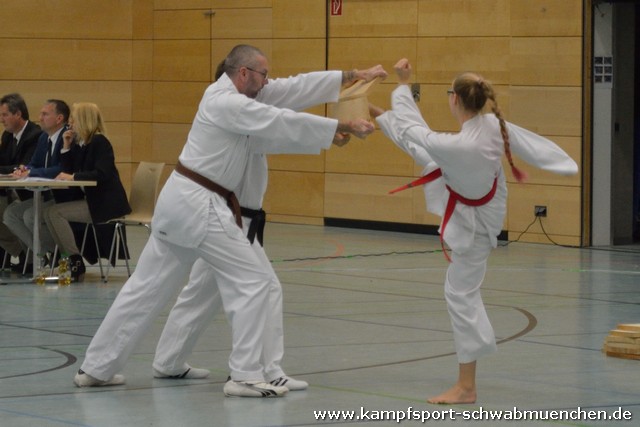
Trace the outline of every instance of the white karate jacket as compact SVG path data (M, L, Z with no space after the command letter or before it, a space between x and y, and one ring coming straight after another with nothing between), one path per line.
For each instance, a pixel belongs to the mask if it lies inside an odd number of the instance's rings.
M182 164L231 191L238 192L246 174L249 157L262 149L268 152L264 141L273 141L272 152L279 146L302 144L306 141L325 141L326 146L330 145L337 128L338 120L305 113L299 113L287 108L279 108L273 105L286 104L287 97L302 93L308 94L309 100L290 105L297 108L307 106L312 93L319 92L328 101L338 101L342 73L336 71L303 74L286 79L270 80L255 100L240 94L226 74L222 75L218 81L207 88L201 101L186 142L179 159ZM158 238L185 247L197 247L205 237L210 214L217 215L229 234L243 240L242 231L235 224L231 211L223 198L175 172L170 177L159 195L152 223L152 233ZM263 99L275 104L269 106ZM263 194L265 190L256 190Z
M480 114L464 123L460 132L455 134L435 132L429 128L413 99L408 85L400 85L392 92L392 109L379 116L376 120L386 136L423 166L423 175L437 168L442 169L443 177L425 185L424 189L428 211L442 217L449 195L445 184L464 197L478 200L490 192L495 178L498 178L496 195L485 205L474 207L458 203L446 229L443 238L452 250L462 253L472 246L475 233L480 231L488 233L493 247L497 247L497 238L502 228L506 211L507 188L501 160L504 153L504 143L501 136L498 119L492 114ZM541 169L565 175L577 174L578 166L564 151L551 141L532 132L507 122L511 151L526 162Z

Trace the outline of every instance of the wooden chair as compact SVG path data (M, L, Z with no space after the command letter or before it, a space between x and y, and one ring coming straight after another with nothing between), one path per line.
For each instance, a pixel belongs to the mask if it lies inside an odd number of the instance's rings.
M120 218L115 218L106 223L115 224L115 230L112 241L109 258L110 259L119 253L121 242L125 241L124 230L124 226L144 226L150 234L151 230L151 222L159 189L160 179L165 163L156 163L141 161L136 171L133 180L129 199L129 203L132 209L131 213ZM129 277L131 273L128 259L130 258L127 245L123 245L125 256L125 261ZM107 282L111 263L108 263L104 282Z

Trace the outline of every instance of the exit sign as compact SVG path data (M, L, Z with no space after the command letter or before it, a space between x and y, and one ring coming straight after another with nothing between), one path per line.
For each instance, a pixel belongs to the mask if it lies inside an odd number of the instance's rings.
M341 0L331 0L331 5L330 3L331 11L331 15L334 16L340 16L342 15L342 11L343 1Z

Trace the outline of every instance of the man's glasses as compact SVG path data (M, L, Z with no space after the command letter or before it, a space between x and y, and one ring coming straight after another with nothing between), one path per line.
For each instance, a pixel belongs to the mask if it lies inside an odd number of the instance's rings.
M259 71L246 66L244 67L250 71L258 73L258 74L262 75L265 80L268 78L268 72L263 71Z
M260 71L249 67L247 66L237 66L239 67L233 66L228 66L228 68L230 68L239 69L243 67L250 71L260 74L266 80L268 77L268 72L264 71Z
M454 90L450 89L448 91L447 89L447 94L450 95L454 94L455 93Z

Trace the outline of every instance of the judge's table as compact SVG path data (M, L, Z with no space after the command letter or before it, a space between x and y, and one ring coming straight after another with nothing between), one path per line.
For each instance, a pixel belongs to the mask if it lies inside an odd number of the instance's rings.
M40 235L42 192L45 191L59 189L65 189L73 187L80 187L97 186L97 181L70 181L31 177L19 179L16 179L10 176L0 176L0 189L28 190L33 192L34 220L34 235L32 247L32 253L34 270L34 274L37 274L36 268L39 264L40 244ZM35 276L31 278L3 278L0 282L1 286L11 283L29 283L35 281Z

